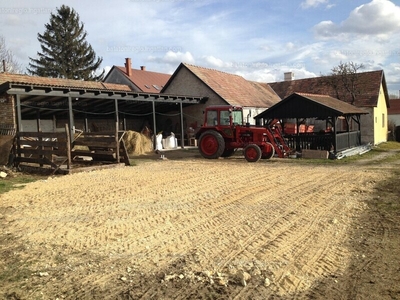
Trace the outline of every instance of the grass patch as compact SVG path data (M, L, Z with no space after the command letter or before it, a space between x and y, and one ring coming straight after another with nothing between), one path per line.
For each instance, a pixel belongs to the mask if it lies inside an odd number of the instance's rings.
M342 158L342 159L288 159L290 160L285 159L280 161L291 162L301 164L326 165L337 165L350 164L361 160L366 161L371 160L370 164L375 164L388 163L400 160L400 143L396 142L386 142L374 147L369 151L360 155L354 155ZM391 154L378 159L374 159L383 153L387 153Z
M0 180L0 194L2 194L14 189L17 189L22 188L28 183L33 182L42 178L41 176L33 175L22 174L22 175L19 174L15 177L8 177L1 179Z
M400 152L400 144L399 142L391 141L387 141L389 142L382 143L376 146L374 150L379 151L395 150L399 150Z

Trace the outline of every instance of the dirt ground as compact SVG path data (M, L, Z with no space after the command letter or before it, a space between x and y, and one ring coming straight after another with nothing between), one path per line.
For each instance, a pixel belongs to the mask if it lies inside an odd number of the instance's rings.
M385 184L392 171L400 166L399 161L385 163L362 161L345 164L305 164L277 159L248 163L240 156L215 160L203 160L195 151L173 151L164 153L167 159L160 159L158 154L139 159L136 166L88 172L50 178L30 183L26 187L1 195L0 208L0 298L5 299L400 299L400 238L398 207L399 187Z

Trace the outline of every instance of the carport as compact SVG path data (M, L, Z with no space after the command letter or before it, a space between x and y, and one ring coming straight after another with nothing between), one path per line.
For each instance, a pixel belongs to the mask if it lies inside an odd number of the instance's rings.
M301 123L305 120L311 118L318 120L325 120L327 129L329 126L331 130L315 132L305 132L301 133L298 129L295 134L284 134L285 138L290 146L299 151L303 149L309 149L333 151L336 153L343 150L361 145L361 132L360 117L367 112L350 104L329 96L325 95L294 93L255 117L258 122L267 126L274 120L279 120L283 129L288 119L295 119L297 128L299 128ZM346 130L337 131L338 120L344 120Z
M149 125L154 132L157 127L156 115L179 110L182 136L184 136L183 119L183 108L186 106L205 102L208 98L191 96L148 93L140 93L131 91L128 86L124 85L95 82L34 77L30 76L2 74L2 81L8 80L0 85L0 94L6 93L13 96L15 100L16 123L17 131L22 131L22 119L36 119L38 132L40 130L40 119L66 120L72 134L76 126L77 120L82 120L83 131L90 131L90 125L88 119L104 118L113 120L113 127L118 130L127 130L127 119L144 118L152 121Z
M28 76L3 73L0 76L0 93L3 97L0 106L2 110L12 112L0 122L12 126L16 132L17 158L22 162L32 162L40 165L47 164L56 169L67 161L69 170L71 159L71 147L74 143L78 132L82 135L80 140L88 146L97 149L96 153L90 152L92 157L107 158L111 161L119 163L124 154L121 150L125 148L123 144L122 137L126 130L140 131L141 127L135 128L146 121L146 126L156 134L158 115L167 115L172 113L180 116L180 129L184 138L183 108L187 106L202 103L208 98L192 96L134 92L127 85ZM36 133L31 130L24 130L22 125L24 120L34 120L36 124ZM41 130L41 120L54 124L54 130ZM54 156L62 156L67 158L60 164L55 164L53 160ZM101 120L105 126L101 128L92 128L96 120ZM19 145L21 140L29 147L25 149ZM154 133L153 140L155 147L156 141ZM184 144L181 140L181 147L184 148ZM125 154L125 163L127 158Z

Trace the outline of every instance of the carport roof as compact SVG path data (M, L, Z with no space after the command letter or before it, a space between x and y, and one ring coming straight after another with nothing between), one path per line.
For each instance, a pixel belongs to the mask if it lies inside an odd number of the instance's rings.
M294 93L255 117L255 119L274 119L297 118L324 118L351 115L359 115L369 113L364 110L337 99L326 95L298 93Z
M78 113L89 113L108 114L115 111L115 100L118 100L119 112L123 113L139 115L148 113L152 111L152 102L156 103L159 110L163 111L174 110L175 105L181 103L185 105L197 104L207 99L199 96L171 95L167 94L138 92L132 91L128 85L99 82L40 77L6 73L0 73L0 94L6 93L12 95L19 95L22 108L22 114L27 117L36 117L37 111L41 109L41 115L63 114L68 108L68 101L65 100L70 97L74 99L73 109Z

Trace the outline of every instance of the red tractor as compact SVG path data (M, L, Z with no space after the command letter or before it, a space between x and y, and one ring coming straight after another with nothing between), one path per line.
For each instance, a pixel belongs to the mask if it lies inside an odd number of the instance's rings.
M268 159L276 155L281 158L288 156L291 150L287 145L282 136L281 131L277 123L273 122L265 127L250 126L247 122L244 126L243 119L243 110L241 106L221 105L219 106L210 106L206 108L205 113L204 124L196 134L196 138L198 141L198 147L201 154L204 158L212 159L216 159L220 157L229 157L238 149L243 149L243 154L248 162L257 162L261 158Z

